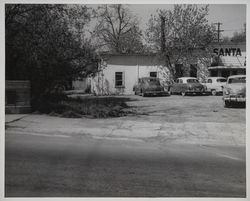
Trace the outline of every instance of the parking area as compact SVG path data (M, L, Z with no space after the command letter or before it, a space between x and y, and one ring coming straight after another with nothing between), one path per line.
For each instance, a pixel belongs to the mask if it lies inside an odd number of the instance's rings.
M178 123L187 122L205 122L228 123L226 124L235 123L245 123L246 115L246 111L244 107L240 107L224 108L224 104L222 100L222 96L190 96L170 95L172 96L160 97L152 97L130 96L135 101L128 102L129 105L135 107L135 110L143 114L140 118L147 119L150 121L165 122L174 122Z

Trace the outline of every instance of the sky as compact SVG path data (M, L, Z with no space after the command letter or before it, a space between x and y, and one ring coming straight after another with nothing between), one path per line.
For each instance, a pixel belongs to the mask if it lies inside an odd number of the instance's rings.
M215 23L220 22L222 23L221 28L225 32L222 32L222 36L229 36L229 37L233 36L233 33L237 31L239 32L243 30L244 29L244 25L243 25L246 21L246 5L242 4L209 4L209 14L207 17L209 23ZM146 29L148 20L149 20L151 14L155 14L157 9L173 9L174 5L172 4L130 4L129 6L132 13L136 15L139 19L141 28L144 30Z

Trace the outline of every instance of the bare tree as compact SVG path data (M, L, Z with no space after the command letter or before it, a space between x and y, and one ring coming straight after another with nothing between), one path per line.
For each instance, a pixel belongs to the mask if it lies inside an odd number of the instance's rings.
M240 42L246 42L246 33L244 32L234 32L233 37L232 36L231 41L235 43Z
M95 12L95 16L97 19L97 24L94 30L94 36L96 36L98 45L104 49L108 50L112 52L121 53L136 53L142 51L143 45L141 39L142 33L139 27L139 23L136 17L131 14L127 6L118 4L112 5L105 5L99 6Z

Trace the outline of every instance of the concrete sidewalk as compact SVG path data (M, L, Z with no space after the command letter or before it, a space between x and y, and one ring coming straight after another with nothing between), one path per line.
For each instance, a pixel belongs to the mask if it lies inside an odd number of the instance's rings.
M183 123L163 122L155 123L144 120L138 116L130 116L117 118L97 119L91 119L85 118L75 119L54 117L46 115L35 115L31 114L29 115L6 115L6 123L8 123L8 127L6 131L6 134L16 133L23 134L54 136L54 135L68 137L89 137L98 139L137 140L161 143L178 143L201 144L226 145L245 145L245 123L226 123L204 122L187 122Z

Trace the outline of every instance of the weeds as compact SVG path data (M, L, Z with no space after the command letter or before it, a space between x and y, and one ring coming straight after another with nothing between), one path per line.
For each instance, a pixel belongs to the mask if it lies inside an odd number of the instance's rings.
M126 102L130 100L129 98L111 97L96 97L74 98L70 98L66 96L58 96L54 95L42 100L35 105L39 106L35 109L40 112L49 114L53 116L57 116L69 118L80 118L83 116L94 118L118 117L126 115L133 112L128 109L129 108Z

